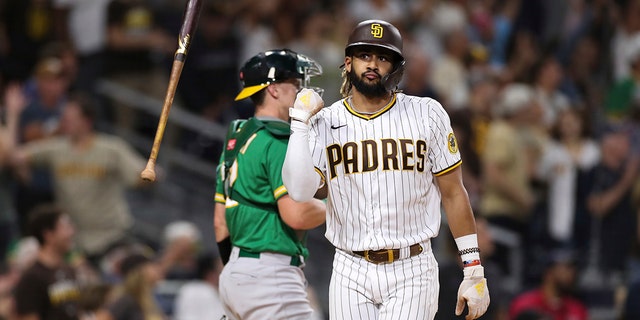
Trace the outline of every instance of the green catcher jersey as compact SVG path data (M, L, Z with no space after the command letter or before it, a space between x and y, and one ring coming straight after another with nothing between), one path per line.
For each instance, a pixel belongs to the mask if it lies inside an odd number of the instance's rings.
M226 205L225 217L232 244L250 252L276 252L292 256L297 255L308 256L308 250L293 229L286 225L278 213L277 200L288 193L283 184L281 173L288 142L289 124L283 121L262 121L252 118L241 124L237 130L228 135L218 168L215 201ZM227 163L230 163L228 152L238 152L229 169L225 170L225 154L227 154ZM276 130L272 130L275 125Z

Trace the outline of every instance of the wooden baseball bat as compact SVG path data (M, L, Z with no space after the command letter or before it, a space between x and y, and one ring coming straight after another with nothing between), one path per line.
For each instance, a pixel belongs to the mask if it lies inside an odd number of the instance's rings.
M202 0L189 0L184 13L182 24L178 39L178 48L175 53L167 89L151 152L146 167L140 174L141 178L147 181L155 181L156 177L155 167L160 145L162 141L168 118L180 77L190 44L191 38L196 29L202 5Z

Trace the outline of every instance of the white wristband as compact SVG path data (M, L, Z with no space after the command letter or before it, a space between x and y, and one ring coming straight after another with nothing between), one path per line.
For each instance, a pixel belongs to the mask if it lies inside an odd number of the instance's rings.
M475 265L477 266L473 266L465 268L463 270L464 279L471 279L484 278L484 270L482 266L480 265Z
M291 118L302 122L307 123L311 115L308 111L303 110L294 108L289 108L289 115Z
M455 241L459 251L459 254L463 263L476 260L480 260L479 250L477 238L477 234L470 234L456 238L455 237Z

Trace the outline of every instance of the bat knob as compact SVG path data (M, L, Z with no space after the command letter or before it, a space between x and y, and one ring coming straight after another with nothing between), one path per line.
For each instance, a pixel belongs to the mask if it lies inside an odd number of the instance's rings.
M146 181L153 182L156 180L156 174L154 168L154 163L149 162L144 170L141 172L140 177L144 180Z

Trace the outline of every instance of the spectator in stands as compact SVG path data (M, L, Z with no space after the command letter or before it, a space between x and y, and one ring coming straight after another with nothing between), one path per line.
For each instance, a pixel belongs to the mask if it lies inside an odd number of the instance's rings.
M176 220L166 225L163 233L162 250L168 250L178 242L186 242L187 244L175 259L175 263L167 267L162 281L159 282L157 286L156 301L162 312L170 316L174 315L175 299L180 286L197 277L198 267L198 257L199 251L202 246L201 239L201 232L195 224L189 221L183 220Z
M106 307L111 301L112 290L113 288L110 284L102 282L84 284L80 289L80 297L78 302L79 316L79 320L112 320Z
M494 117L494 105L499 93L497 79L489 73L475 73L470 79L470 93L469 102L465 109L471 122L472 133L470 137L472 139L471 144L475 152L479 155L483 155L486 144L486 140L489 126Z
M513 84L504 88L494 111L498 117L489 125L484 153L481 155L484 191L480 203L480 211L488 220L491 225L513 232L524 244L526 236L526 227L529 222L535 200L533 191L530 184L531 174L530 169L536 159L531 156L531 135L529 129L540 117L540 107L535 99L535 94L531 87L523 84ZM509 251L504 243L499 243L493 258L505 272L510 273L507 264Z
M77 319L77 303L79 296L79 284L77 283L74 269L66 263L65 258L72 248L75 230L70 218L65 212L58 208L50 205L43 205L35 208L30 215L29 228L40 244L37 259L34 264L24 272L15 289L15 298L16 312L20 319Z
M95 93L95 83L104 75L105 52L107 44L107 7L110 0L95 0L91 1L77 0L51 0L56 14L56 36L58 40L68 44L68 48L76 52L78 60L77 80L74 84L74 89Z
M239 59L240 64L249 59L257 52L264 51L279 45L275 31L267 22L274 20L278 12L280 1L274 1L246 2L238 2L236 10L242 10L234 26L240 33L243 40L241 43L242 47Z
M583 220L582 214L584 210L586 199L578 196L584 194L578 190L585 187L580 185L578 181L583 181L584 175L592 169L600 160L600 150L596 141L590 137L588 128L583 111L575 108L569 108L559 113L557 120L552 130L553 141L549 143L545 149L537 170L537 176L548 184L545 198L547 207L544 231L554 245L559 244L577 246L579 241L575 241L574 228L577 222L581 227Z
M607 93L605 104L605 115L611 120L622 120L632 115L635 109L640 108L640 97L636 94L640 88L640 35L634 39L630 45L630 52L628 56L629 68L629 74L620 80L615 82Z
M62 61L54 57L46 57L39 61L35 68L33 75L24 85L24 93L28 104L21 115L18 140L23 143L41 140L59 134L59 125L63 107L66 101L69 82L65 74ZM39 168L32 172L29 178L22 181L17 188L16 200L21 229L25 233L25 223L29 218L25 215L36 205L53 201L54 196L50 170Z
M185 109L207 120L222 123L227 123L229 119L236 118L236 114L241 108L229 108L235 98L230 93L239 91L239 82L234 80L237 72L243 39L233 28L233 20L223 8L220 2L204 2L199 25L189 50L189 63L185 63L177 93L184 104ZM180 146L192 154L198 155L204 159L218 159L222 147L219 141L206 136L199 132L183 129L180 133Z
M8 62L5 67L7 78L13 81L23 81L31 75L32 70L38 59L38 54L44 45L55 38L53 12L51 1L47 0L11 0L4 1L0 4L2 16L0 18L0 38L5 37L8 43L6 50L7 58Z
M465 66L465 59L469 52L469 47L467 35L462 27L457 27L444 34L442 38L444 50L443 55L435 61L431 75L431 82L437 94L442 100L443 105L450 109L458 109L464 107L468 102L469 94L468 79L469 73Z
M114 289L112 303L108 304L107 309L113 320L148 319L166 319L166 315L157 301L154 292L158 283L165 278L166 272L179 261L183 252L193 245L192 240L187 237L180 237L167 246L160 255L156 255L149 249L136 249L132 245L123 258L118 261L118 272L120 277L118 285Z
M59 122L63 107L66 100L69 87L69 79L66 74L63 62L59 57L47 56L40 60L35 68L33 76L25 84L25 96L29 103L22 115L20 125L20 142L29 142L53 136L59 132Z
M167 270L166 279L183 280L192 278L196 275L197 269L198 248L201 247L202 236L200 231L194 223L184 220L178 220L170 223L165 227L163 234L163 248L169 248L177 241L183 241L183 239L190 241L191 246L182 251L179 258L176 263Z
M222 114L233 101L234 96L229 93L239 91L239 82L228 80L235 78L240 61L241 39L233 29L232 19L224 12L221 4L211 2L204 3L200 19L200 24L192 42L188 58L190 63L185 63L182 74L178 91L186 109L207 119L214 121L222 121Z
M463 171L463 181L467 189L474 212L480 212L479 204L484 186L482 182L482 163L479 158L484 152L488 129L493 117L492 108L498 92L496 81L493 77L485 73L476 73L471 78L469 82L471 91L468 104L464 108L450 112L451 121L459 143L461 154L466 165L467 170Z
M569 99L572 106L584 109L590 111L595 110L600 107L599 101L608 88L602 85L606 68L601 62L603 56L606 52L604 48L599 47L597 40L594 35L586 35L577 39L575 44L571 49L569 58L566 67L566 75L561 86L561 90L566 94Z
M619 81L627 77L630 73L629 66L629 55L630 49L634 46L636 41L640 36L640 3L636 1L621 1L617 2L618 18L614 20L615 25L608 27L616 29L609 32L607 41L606 43L610 46L609 67L613 77L613 81Z
M509 37L508 45L506 49L506 66L500 70L499 76L503 83L521 82L528 83L531 81L531 77L534 66L540 54L540 43L536 41L536 36L529 31L516 29L509 31L513 33ZM517 1L510 1L505 6L505 10L509 11L511 6L515 6L523 2Z
M469 195L470 203L473 209L478 210L482 186L480 171L481 167L478 154L473 147L473 133L472 120L467 109L460 109L449 112L452 128L455 133L462 159L466 166L462 174L463 182Z
M560 91L559 88L564 76L564 71L558 60L552 56L547 56L542 58L538 61L533 69L534 83L534 88L536 92L537 99L542 107L544 114L542 121L545 128L550 129L555 123L559 112L572 107L567 96Z
M106 76L111 80L129 89L134 90L161 101L165 96L168 80L169 67L165 68L165 62L171 58L177 47L176 37L168 34L158 26L153 9L149 1L141 0L112 0L107 7L107 45ZM116 101L113 106L116 123L123 129L134 130L152 136L157 125L157 120L140 113L130 105L121 101Z
M537 288L523 293L517 296L510 305L509 314L509 319L520 319L521 313L528 310L534 310L546 315L556 320L570 319L581 320L588 320L588 311L586 307L583 303L572 296L576 277L575 261L571 252L559 249L550 252L546 258L545 268L540 284Z
M431 57L416 44L410 45L405 44L404 55L406 56L407 63L403 78L400 84L400 86L403 92L409 95L428 97L438 100L439 98L431 83L429 75L432 68L432 64ZM325 99L328 101L335 101L333 100Z
M180 288L175 301L174 318L178 320L221 319L224 314L224 309L220 300L218 292L218 283L220 271L222 270L222 264L220 258L216 255L210 253L206 253L198 256L197 277L185 284Z
M87 255L94 266L107 250L123 241L127 241L134 221L129 210L125 193L127 188L137 186L143 182L138 176L145 164L145 160L124 141L116 137L94 132L95 110L90 98L79 94L69 98L65 106L62 122L63 135L54 139L48 139L27 144L18 149L14 154L14 161L17 165L49 168L54 176L56 199L66 211L78 227L77 243L82 252Z
M120 273L122 277L122 283L120 287L116 288L116 299L108 306L108 310L113 320L146 319L164 319L164 315L154 299L153 292L154 286L162 278L161 273L153 262L151 257L141 253L133 253L123 259L120 263Z
M1 270L0 281L0 319L16 319L14 289L25 270L32 266L38 257L39 245L35 237L29 236L16 241L8 255L6 269Z
M40 52L40 60L44 60L50 58L54 58L59 60L62 66L62 75L66 80L68 84L67 91L73 91L78 89L78 74L80 71L79 62L77 53L72 46L68 43L58 41L54 41L45 45Z
M631 150L630 131L628 127L620 125L611 125L600 139L601 156L600 162L592 169L587 202L588 209L592 216L591 222L593 231L590 246L594 248L598 255L596 263L599 270L608 278L613 281L622 281L625 274L630 255L633 242L636 238L637 226L637 215L632 203L631 192L632 185L637 179L640 160L637 155Z
M12 240L20 236L17 230L17 216L13 198L12 187L13 180L9 171L8 163L10 159L10 153L14 148L17 138L18 124L20 115L26 104L24 97L21 92L21 88L18 84L13 84L8 86L4 92L4 102L0 108L0 114L4 115L3 120L0 116L0 265L4 266L9 246Z

